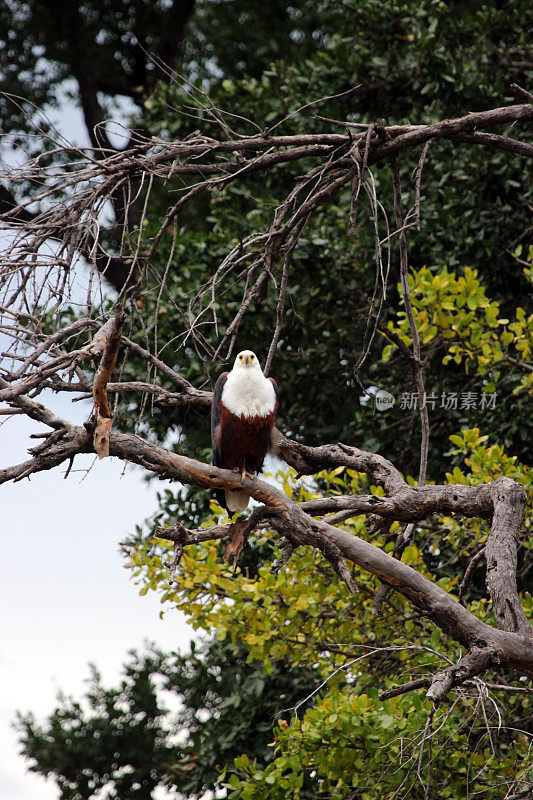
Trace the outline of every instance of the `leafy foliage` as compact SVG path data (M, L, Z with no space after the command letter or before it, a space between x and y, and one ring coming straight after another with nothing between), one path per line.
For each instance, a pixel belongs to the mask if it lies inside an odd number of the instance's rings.
M143 591L158 590L162 601L183 609L196 629L215 632L220 641L244 641L250 658L261 662L268 674L282 658L316 670L314 703L305 710L298 705L275 726L276 758L263 768L249 748L221 776L232 798L273 797L302 797L310 790L316 798L343 798L353 791L370 800L399 791L400 796L424 797L429 780L438 797L459 797L469 791L499 799L508 774L530 780L529 738L533 733L524 721L531 714L531 694L506 696L505 691L491 690L490 708L485 702L483 683L476 680L460 692L456 702L432 716L432 704L417 693L381 700L379 695L402 681L434 674L442 664L457 660L459 650L396 595L384 616L376 617L372 609L376 580L364 572L356 576L360 592L355 598L332 572L330 565L312 551L300 550L276 576L265 562L253 576L246 570L236 574L224 565L215 545L186 548L177 586L169 585L164 561L167 544L160 541L161 553L146 544L131 552L131 563ZM488 532L485 520L468 520L468 525L445 515L419 528L415 544L406 549L403 560L453 594L470 559L484 543ZM455 452L464 456L465 470L455 467L446 480L475 486L503 474L520 482L528 493L529 509L533 503L533 486L530 470L474 429L452 436ZM365 478L350 470L341 469L318 475L327 493L361 493ZM362 514L345 523L347 530L390 551L398 524L380 536L370 533L367 519ZM482 619L492 620L486 593L474 582L467 591L470 610ZM284 476L284 490L299 501L310 500L316 492ZM524 608L533 616L533 598L524 585ZM531 565L531 537L525 539L523 561ZM264 545L267 532L256 539L251 548ZM498 729L498 714L505 716L505 724ZM499 685L502 679L496 672L492 680Z
M163 654L152 647L141 655L132 652L124 666L125 676L117 688L106 688L96 668L92 668L88 690L82 702L60 695L58 706L44 723L38 723L32 714L19 714L16 723L23 754L31 761L31 770L56 779L62 800L87 800L103 795L110 800L151 800L157 787L166 786L174 796L198 797L213 786L222 767L247 750L260 766L266 766L274 757L273 749L268 746L272 739L272 726L277 716L312 690L315 679L312 670L291 670L287 661L278 661L268 674L257 661L246 663L247 650L241 643L221 642L216 638L204 644L191 643L191 652Z
M423 738L428 712L426 704L416 695L379 702L376 690L362 691L357 683L341 691L333 689L299 720L277 727L277 759L263 771L243 757L235 761L236 772L228 778L229 798L249 800L260 795L278 799L298 798L305 774L312 774L317 797L338 800L353 796L372 800L398 792L413 798L425 798L429 771ZM467 702L435 715L433 724L440 727L439 736L432 744L436 751L431 762L434 796L445 798L462 797L466 786L490 800L501 797L502 775L514 773L530 776L529 743L526 736L520 736L510 743L504 739L491 742L489 734L476 729L480 721L469 711ZM421 756L417 771L412 754L407 755L405 746L413 735L420 748ZM525 710L531 706L526 701Z
M93 797L106 789L109 800L130 797L136 800L149 800L175 750L169 742L169 730L164 724L166 712L157 695L154 677L163 668L163 660L159 653L151 653L141 657L133 653L125 667L125 675L119 687L110 689L104 687L96 668L92 668L88 691L85 697L87 708L79 702L63 696L59 696L59 704L43 726L38 724L32 714L19 715L17 723L23 753L31 760L30 770L56 779L62 800L79 800Z
M414 316L421 342L426 345L439 340L446 346L447 352L442 361L445 366L453 360L456 364L464 364L467 375L474 368L479 376L489 376L489 380L485 380L483 388L485 392L495 392L501 373L501 367L508 363L516 365L518 374L508 376L517 384L513 390L513 395L531 388L533 367L531 352L533 344L533 313L527 317L524 309L519 306L514 313L514 320L500 318L500 304L489 300L475 270L466 267L462 276L450 273L445 266L436 276L428 268L424 267L410 275L410 287ZM389 321L389 328L400 336L406 345L411 345L406 311L399 311L397 328ZM395 347L388 344L383 353L383 359L388 361Z

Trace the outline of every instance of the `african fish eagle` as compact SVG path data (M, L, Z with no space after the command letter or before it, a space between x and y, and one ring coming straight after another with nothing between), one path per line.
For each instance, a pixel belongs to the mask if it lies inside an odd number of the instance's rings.
M265 378L256 355L251 350L244 350L237 355L233 368L230 372L223 372L218 379L214 388L211 412L212 464L218 467L240 472L244 481L246 474L254 477L262 468L265 457L271 446L271 439L278 403L276 382L271 378ZM231 513L241 512L248 506L249 498L244 492L215 490L217 501Z

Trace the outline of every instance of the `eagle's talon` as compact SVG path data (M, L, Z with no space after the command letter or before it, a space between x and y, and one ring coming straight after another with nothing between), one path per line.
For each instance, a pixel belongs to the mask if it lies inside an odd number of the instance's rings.
M246 478L248 478L253 481L255 478L257 473L255 472L250 472L245 469L243 469L241 475L241 485L243 485Z

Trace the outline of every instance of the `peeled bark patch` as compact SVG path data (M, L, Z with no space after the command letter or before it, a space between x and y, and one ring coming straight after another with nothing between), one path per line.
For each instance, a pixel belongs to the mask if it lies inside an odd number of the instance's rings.
M116 327L118 314L117 316L111 318L103 325L98 329L90 343L82 348L78 356L79 360L84 360L88 358L94 358L101 356L106 346ZM122 326L122 321L120 324L120 329Z
M100 459L109 455L109 436L112 425L112 417L107 398L107 385L116 362L124 317L123 312L119 312L100 329L93 340L93 346L98 336L98 346L101 347L104 341L102 358L93 382L93 397L97 421L93 439L94 448Z
M109 438L112 425L112 417L99 417L95 428L93 440L94 448L99 458L101 459L109 455Z

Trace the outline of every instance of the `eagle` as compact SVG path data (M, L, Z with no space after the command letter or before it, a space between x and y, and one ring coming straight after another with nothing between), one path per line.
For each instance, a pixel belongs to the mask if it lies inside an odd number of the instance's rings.
M212 462L215 466L241 473L243 482L247 475L253 478L262 468L266 454L271 448L271 440L278 404L277 384L273 379L265 377L255 353L245 349L237 355L232 370L224 372L219 376L214 389L211 410ZM232 514L241 512L248 506L249 498L245 492L216 490L215 495L218 502Z

